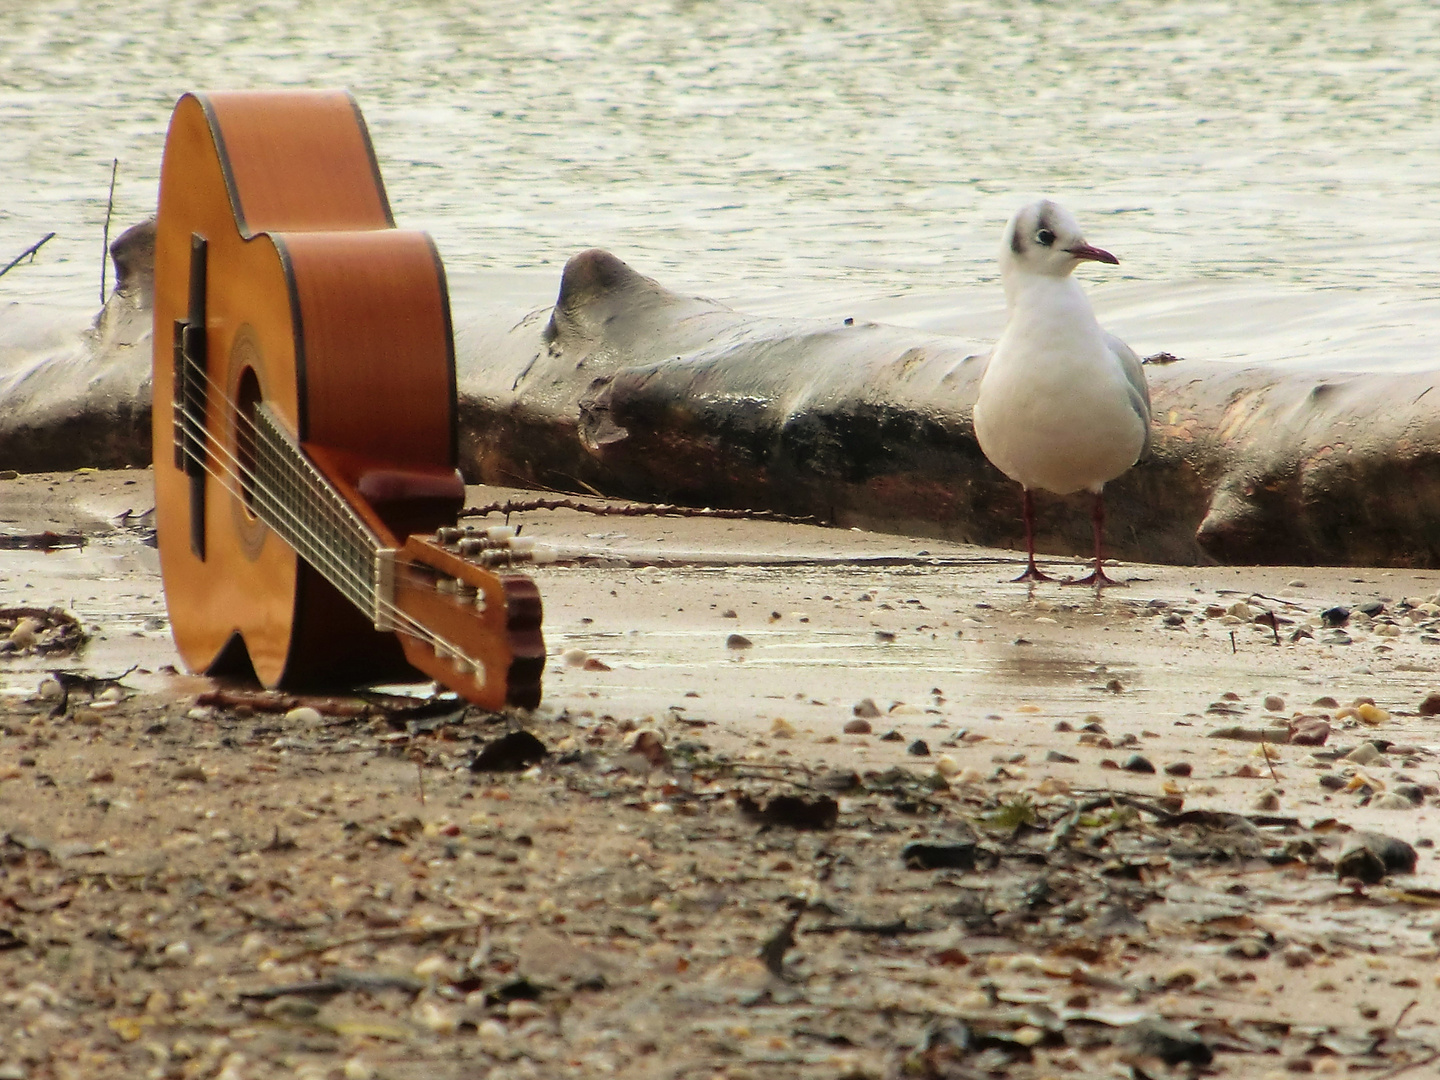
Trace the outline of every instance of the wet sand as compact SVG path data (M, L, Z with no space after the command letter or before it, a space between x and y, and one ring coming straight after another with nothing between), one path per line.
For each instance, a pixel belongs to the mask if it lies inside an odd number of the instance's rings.
M175 675L154 551L121 515L150 509L147 471L29 475L0 482L0 533L85 533L84 548L0 553L0 604L67 608L95 635L78 656L0 658L0 794L14 914L5 1003L26 1013L28 1040L0 1047L26 1076L63 1075L64 1047L118 1064L148 1056L177 1077L207 1052L197 1030L227 1041L206 1067L260 1076L283 1059L327 1075L446 1075L441 1059L490 1055L514 1075L601 1075L603 1055L630 1075L886 1075L947 1015L981 1030L988 1007L1134 1010L1201 1030L1222 1075L1261 1076L1257 1025L1278 1025L1274 1052L1323 1072L1405 1065L1438 1044L1430 890L1435 889L1436 723L1417 711L1437 680L1440 572L1117 565L1129 588L1105 591L1009 584L1022 562L1015 552L776 522L534 511L510 520L561 549L561 564L537 569L549 656L542 707L521 722L562 760L518 779L472 774L464 763L504 726L472 716L448 730L296 724L260 710L195 707L209 680ZM1078 924L1099 918L1127 881L1149 882L1148 900L1130 900L1149 933L1087 932L1099 951L959 929L933 905L987 883L954 871L904 872L900 844L962 834L1023 798L1053 833L1062 808L1090 792L1117 792L1145 807L1249 814L1256 844L1314 843L1320 862L1238 857L1162 870L1130 852L1112 894L1076 892ZM833 832L761 831L737 811L737 790L815 796L827 777L853 769L865 782L840 798ZM372 1023L282 1008L246 992L359 968L406 973L401 1002L350 986L319 997ZM281 883L237 916L186 929L175 906L219 865L256 869ZM1357 891L1324 869L1362 828L1416 844L1417 871ZM135 664L120 701L50 719L35 690L49 668L115 676ZM844 978L851 1005L872 1020L888 1000L900 1019L819 1044L798 1034L797 1008L840 1017ZM1297 713L1325 716L1334 730L1319 750L1209 737L1220 728L1276 729ZM1015 1077L1130 1060L1120 1043L1089 1052L1068 1039L1006 1065ZM576 900L570 889L588 859L594 873L657 876L634 897ZM606 990L523 959L559 935L571 965L609 964ZM842 908L912 923L892 935L824 929ZM635 728L661 730L672 750L657 771L625 751ZM1151 816L1139 851L1172 861L1178 819ZM776 967L761 961L797 896L810 904ZM814 867L839 852L853 861L856 892L836 891ZM1376 622L1353 616L1343 644L1319 613L1381 601ZM1382 762L1359 766L1327 758L1372 738L1391 743ZM346 936L325 918L362 927L352 944L297 951L297 935ZM927 787L937 810L916 813L878 779ZM175 882L158 900L118 884L163 867ZM1419 806L1384 810L1374 803L1407 783L1430 791ZM537 993L495 998L498 970L530 975ZM1015 870L1009 836L985 840L1004 855L990 884L1000 896ZM1374 797L1323 788L1320 777L1360 772ZM1368 697L1389 714L1373 727L1337 708ZM643 932L578 928L646 911ZM1414 999L1390 1045L1360 1053ZM469 506L533 493L472 488ZM501 959L461 971L483 937ZM681 745L699 743L708 765L680 768ZM860 703L870 700L870 734L847 734ZM390 938L366 911L397 906ZM1202 919L1178 901L1232 907ZM414 930L424 918L482 929ZM392 904L396 879L425 898ZM1083 573L1080 564L1053 558L1051 572ZM130 941L119 960L104 933ZM336 835L371 838L348 852ZM494 870L497 847L520 853Z

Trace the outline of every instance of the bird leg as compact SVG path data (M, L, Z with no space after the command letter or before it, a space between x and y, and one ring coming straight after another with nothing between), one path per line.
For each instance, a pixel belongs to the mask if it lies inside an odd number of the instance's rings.
M1027 551L1027 569L1012 581L1017 582L1051 582L1056 580L1038 569L1035 560L1034 535L1034 519L1032 494L1029 488L1023 488L1023 519L1025 527Z
M1102 492L1096 491L1092 513L1092 523L1095 553L1095 570L1085 577L1065 582L1066 584L1081 585L1093 585L1098 589L1108 586L1125 586L1126 583L1114 580L1104 573L1103 566L1102 543L1105 516Z

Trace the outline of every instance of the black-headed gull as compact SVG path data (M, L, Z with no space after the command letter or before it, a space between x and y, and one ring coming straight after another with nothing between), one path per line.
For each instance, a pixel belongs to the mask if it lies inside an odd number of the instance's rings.
M1000 260L1009 316L982 378L973 412L975 434L985 455L1001 472L1022 485L1028 564L1018 581L1049 581L1035 564L1032 490L1038 488L1062 495L1085 489L1093 492L1094 572L1073 584L1114 585L1102 568L1103 486L1135 464L1148 446L1151 421L1149 391L1139 358L1126 344L1102 329L1072 272L1082 260L1118 264L1115 255L1086 243L1074 218L1060 205L1045 199L1022 208L1006 226Z

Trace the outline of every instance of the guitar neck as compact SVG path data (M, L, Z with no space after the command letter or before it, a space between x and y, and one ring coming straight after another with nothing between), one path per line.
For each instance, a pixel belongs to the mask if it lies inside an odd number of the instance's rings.
M245 488L244 498L251 511L346 598L380 626L384 621L381 610L389 591L384 577L392 564L383 555L383 544L355 509L345 501L263 403L255 411L254 481Z

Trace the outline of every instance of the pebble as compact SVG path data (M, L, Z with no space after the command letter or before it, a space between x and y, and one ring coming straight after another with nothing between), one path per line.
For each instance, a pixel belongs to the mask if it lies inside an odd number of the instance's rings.
M1213 1052L1202 1037L1175 1024L1159 1019L1145 1019L1130 1025L1123 1030L1122 1039L1126 1046L1140 1057L1155 1057L1172 1067L1180 1064L1209 1065L1213 1059Z
M872 733L873 728L868 720L861 718L857 718L846 722L843 729L845 734L856 735L867 735Z
M770 731L771 736L775 738L789 739L795 737L796 733L796 729L789 721L782 717L776 717L772 723Z
M1137 773L1152 774L1156 772L1155 766L1144 756L1138 754L1134 754L1125 760L1121 766L1123 770Z
M904 736L897 730L893 729L880 736L880 741L891 742L898 742L904 740Z
M114 781L114 771L107 767L97 767L89 772L86 777L86 781L90 783L109 783Z
M1253 809L1264 812L1272 812L1281 808L1281 801L1278 794L1273 791L1268 791L1257 797L1253 804Z
M852 712L855 717L866 719L872 719L880 717L883 713L873 699L867 697L852 706Z
M1397 792L1385 792L1372 799L1369 805L1379 809L1413 809L1415 804L1406 796Z
M1285 699L1278 695L1269 695L1264 698L1263 704L1266 711L1277 713L1282 712L1285 708Z
M1348 608L1337 606L1322 611L1321 616L1322 625L1328 628L1343 626L1350 617L1351 613Z
M1164 767L1164 771L1167 775L1183 777L1188 777L1192 775L1193 771L1193 766L1188 762L1171 762Z
M935 766L936 773L947 780L956 775L960 770L960 765L951 755L942 754L936 759Z
M24 617L16 624L9 636L9 641L18 650L28 649L34 646L38 640L38 633L43 624L37 619L33 617Z
M1440 692L1431 692L1422 700L1418 708L1420 715L1425 716L1432 716L1440 714Z
M171 774L172 779L184 781L207 782L208 777L203 768L197 765L180 766Z
M321 714L315 708L308 706L299 706L288 711L284 717L286 722L298 725L316 725L322 722Z
M1298 944L1287 947L1281 954L1282 959L1288 967L1299 968L1308 966L1313 962L1314 956L1310 948Z
M732 650L743 650L753 647L753 642L746 637L737 633L731 633L726 640L726 647Z
M1360 703L1356 708L1356 715L1361 722L1370 726L1377 726L1390 721L1390 713L1372 703Z
M930 753L930 749L927 743L923 740L917 739L907 747L907 753L914 756L928 756Z
M1045 761L1053 763L1070 764L1078 763L1078 759L1074 757L1052 749L1046 753Z
M1382 757L1381 751L1371 742L1363 742L1345 756L1345 760L1361 766L1372 764Z

